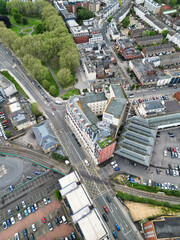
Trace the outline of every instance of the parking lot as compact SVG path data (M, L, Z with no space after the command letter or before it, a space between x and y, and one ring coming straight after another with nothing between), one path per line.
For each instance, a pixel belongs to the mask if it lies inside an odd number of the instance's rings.
M24 239L24 229L28 230L27 231L27 235L30 236L30 233L33 233L34 237L34 239L60 239L67 236L73 232L73 228L69 223L67 224L62 223L58 226L56 226L55 221L54 219L58 216L62 217L62 215L65 215L60 203L55 197L55 195L51 195L51 203L45 205L43 201L38 202L38 210L33 213L30 214L19 221L15 215L15 219L16 223L5 230L4 231L1 224L0 229L0 240L14 239L14 235L15 233L19 233L19 235L20 239ZM51 231L49 230L48 225L49 221L51 223L54 229ZM36 231L32 231L32 224L35 224ZM42 218L45 218L46 223L43 223Z

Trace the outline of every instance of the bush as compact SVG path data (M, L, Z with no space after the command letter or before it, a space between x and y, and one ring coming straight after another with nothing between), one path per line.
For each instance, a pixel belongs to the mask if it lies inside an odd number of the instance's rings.
M56 189L54 193L58 200L59 199L61 202L62 198L62 197L59 191L59 189L57 189L57 191Z
M12 133L13 132L7 131L5 131L6 137L9 138L11 137Z
M68 156L64 156L60 154L53 152L52 151L51 155L54 159L62 161L64 161L69 159Z
M39 107L38 103L35 102L31 104L31 110L33 114L37 117L42 116L42 114L40 106Z
M48 91L50 87L50 82L47 80L43 80L42 83L43 88L44 88Z
M22 20L23 25L27 25L28 23L28 22L27 18L23 17Z
M58 92L58 88L57 90L56 88L53 84L51 87L50 85L49 91L52 96L56 97Z

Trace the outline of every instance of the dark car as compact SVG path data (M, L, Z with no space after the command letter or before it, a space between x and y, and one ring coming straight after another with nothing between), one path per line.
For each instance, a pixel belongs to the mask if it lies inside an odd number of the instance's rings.
M10 219L7 219L7 224L9 228L11 226L11 222Z
M168 164L169 169L172 169L172 165L170 164Z
M74 232L71 233L73 234L71 234L73 239L76 239L76 236Z
M108 218L106 214L103 214L103 219L104 217L105 222L108 222Z
M57 216L57 218L60 224L63 222L61 217L59 216Z
M108 196L106 196L107 201L110 202L111 202L111 198Z
M24 237L27 237L28 236L27 229L24 229L23 233L24 231Z
M57 218L55 218L55 222L56 226L59 226L60 224Z
M112 232L112 233L115 239L118 239L118 237L115 231Z
M18 205L17 204L16 208L17 213L20 209Z
M71 235L69 235L68 238L69 240L73 240Z
M159 168L156 168L157 175L158 174L160 174L160 172Z
M32 232L30 235L30 240L34 240L35 238L34 239L34 234Z
M173 176L173 170L171 168L169 171L169 175L172 176Z

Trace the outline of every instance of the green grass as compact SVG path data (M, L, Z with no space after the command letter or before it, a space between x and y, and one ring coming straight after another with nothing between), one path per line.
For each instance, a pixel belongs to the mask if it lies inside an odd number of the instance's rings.
M12 24L10 29L19 35L21 28L17 27L13 25Z
M53 77L51 73L50 72L49 70L49 75L48 80L50 83L50 85L54 85L56 87L57 91L57 94L53 97L58 97L60 92L59 89L59 87Z
M70 99L68 98L75 95L79 95L80 93L81 92L77 89L72 89L68 91L67 90L66 94L65 94L60 97L64 100Z
M110 135L108 138L104 139L104 141L101 139L97 141L99 142L97 142L101 148L103 148L108 145L114 142L115 141Z
M30 28L26 28L28 29L23 29L23 32L28 33L32 31L32 29Z
M17 90L21 93L28 99L29 97L28 96L18 83L16 81L8 72L9 71L2 71L2 74L14 84Z
M28 24L26 25L21 24L23 23L16 23L16 22L12 16L8 15L9 18L11 23L18 25L20 27L32 27L38 19L39 21L40 19L41 18L37 19L39 18L33 20L33 19L26 17L24 17L28 20Z

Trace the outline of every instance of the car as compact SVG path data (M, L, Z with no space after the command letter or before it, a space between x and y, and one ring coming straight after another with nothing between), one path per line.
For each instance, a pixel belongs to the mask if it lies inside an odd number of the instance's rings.
M13 185L10 185L9 189L10 187L10 191L13 191L14 189Z
M42 174L38 171L35 171L36 176L37 175L38 175Z
M167 183L164 183L164 187L167 191L168 187Z
M12 214L12 212L9 208L8 213L8 215L11 216Z
M30 215L31 213L31 208L29 207L28 206L27 210Z
M35 232L36 232L37 229L36 228L35 224L32 224L32 231Z
M48 204L51 203L50 197L47 197L47 200Z
M14 240L20 240L19 235L20 234L16 233L14 235Z
M24 212L25 216L28 216L29 215L27 209L25 209Z
M179 172L180 171L176 170L176 176L179 176Z
M87 167L88 165L89 167L89 163L88 160L85 159L84 161Z
M178 158L178 153L176 151L174 154L175 159L176 158Z
M172 176L173 176L173 170L171 168L169 171L169 175Z
M49 102L50 102L50 99L46 97L46 101Z
M111 202L111 198L108 196L106 196L107 201L110 202Z
M107 207L108 206L104 206L104 209L107 214L109 211Z
M28 236L27 229L25 229L23 230L24 236L25 237L27 237Z
M22 220L22 216L21 213L19 213L17 214L18 220Z
M44 223L46 223L46 220L43 216L42 221Z
M165 149L164 151L164 157L168 156L167 155L167 151Z
M44 94L41 90L40 94L43 96Z
M116 161L114 161L110 163L112 166L116 164Z
M108 223L108 218L106 214L104 214L102 215L106 223L107 221Z
M45 205L49 204L48 203L46 198L43 199Z
M60 224L63 222L61 217L59 216L57 216L58 220Z
M51 223L49 221L48 226L50 231L54 231L52 230L54 229Z
M177 170L178 170L178 165L176 164L174 164L174 169Z
M176 171L175 170L171 170L173 171L173 176L176 176Z
M160 172L159 168L156 168L157 175L158 174L160 174Z
M35 209L33 205L31 205L31 210L33 214L35 211Z
M69 235L68 238L68 240L73 240L71 235Z
M17 212L21 210L20 209L18 205L16 205L16 210Z
M170 173L169 169L166 169L166 174L169 175Z
M26 208L26 204L25 201L22 201L22 204L23 208Z
M118 164L116 164L112 166L114 169L118 167Z
M112 232L112 233L115 239L118 239L118 237L115 231Z
M56 111L56 109L53 105L52 109L55 111Z
M120 231L120 228L118 224L116 222L115 226L118 231Z
M54 219L56 226L57 226L61 225L60 224L58 219L56 217L55 220Z
M120 171L120 169L121 168L117 167L113 170L118 171Z
M30 235L30 240L34 240L35 238L34 239L34 234L32 232Z
M3 229L6 230L7 228L8 227L6 222L3 222Z
M76 236L74 232L71 233L73 239L76 239Z
M172 164L168 164L169 169L172 169Z
M174 146L173 151L174 152L176 152L176 148Z
M9 228L11 226L11 222L10 219L6 219L8 220L6 221Z
M38 207L36 203L33 204L36 211L37 209L38 211Z

